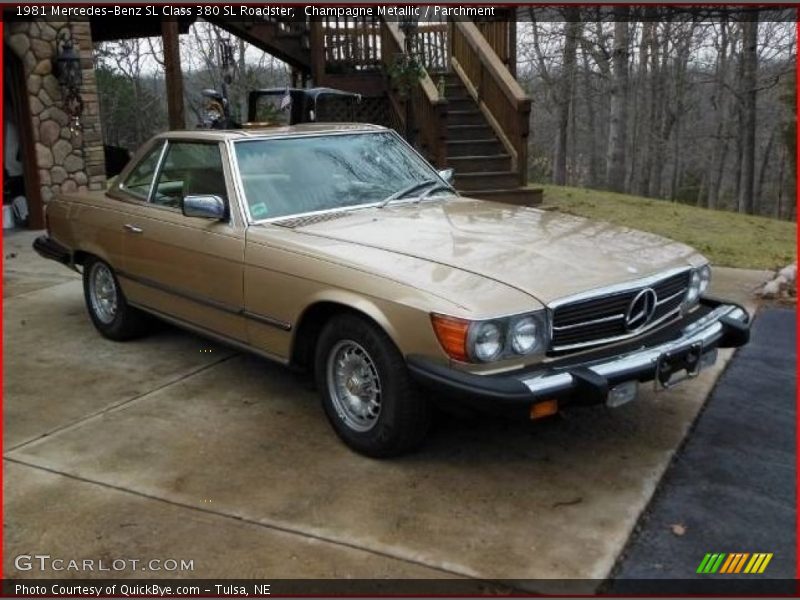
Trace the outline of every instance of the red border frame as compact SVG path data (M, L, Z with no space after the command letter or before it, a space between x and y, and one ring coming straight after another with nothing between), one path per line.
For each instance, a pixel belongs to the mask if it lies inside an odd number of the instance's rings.
M0 413L3 417L0 421L0 537L0 569L0 580L3 580L4 554L4 446L3 431L5 422L4 415L4 382L3 375L4 339L3 318L0 316ZM766 2L758 5L779 8L796 8L796 91L795 118L800 117L800 63L797 59L798 47L800 40L800 9L796 3L774 3ZM800 389L795 382L796 392L796 420L795 424L796 450L795 463L796 473L795 480L796 508L800 506L800 421ZM156 1L149 4L158 6L171 5L248 5L263 6L263 2L232 2L228 3L212 2L183 2L179 0L173 3ZM684 2L665 2L657 6L683 7L697 5L752 6L753 4L738 2L695 2L688 0ZM800 596L800 512L796 509L796 572L797 584L796 595ZM494 3L488 2L482 6L514 7L530 5L543 6L560 6L564 3L553 2L531 3L527 2L513 3ZM0 310L3 307L4 261L4 229L0 226L0 245L3 249L0 259L3 275L0 279ZM796 323L796 377L800 372L800 319ZM0 64L4 64L4 24L3 13L0 9ZM577 6L594 6L637 5L636 2L625 3L609 2L580 2ZM347 7L356 5L347 3L310 1L307 5L322 5L328 7ZM371 5L415 5L430 4L412 0L408 2L376 2ZM101 0L97 3L63 2L72 6L98 6L106 3ZM796 129L796 157L800 165L800 129ZM4 127L0 135L0 161L4 164ZM800 203L800 176L796 184L796 219ZM35 2L13 2L2 8L40 4ZM272 6L304 6L306 4L273 2ZM4 82L5 69L0 75L0 97L4 92ZM4 124L4 100L0 105L0 124ZM438 5L463 5L457 2L437 1ZM144 6L125 2L119 2L119 6ZM797 256L800 256L800 240L796 240ZM0 170L0 188L3 184L3 174ZM480 4L464 4L464 6L481 6ZM438 596L442 597L464 597L462 596ZM632 597L651 597L649 596L628 596Z
M3 580L4 550L4 495L3 491L4 485L4 456L3 431L5 422L4 415L4 386L3 369L4 365L3 356L3 319L0 315L0 412L2 416L0 428L0 580ZM3 66L3 70L0 74L0 97L4 98L0 106L0 119L3 129L0 133L0 161L5 165L4 151L5 147L4 138L5 131L4 110L5 103L4 96L4 80L5 76L4 59L4 51L5 47L3 15L0 11L0 62ZM0 226L0 246L3 250L0 254L0 266L3 270L3 275L0 279L0 309L4 308L3 299L4 267L4 231ZM0 189L2 189L5 177L0 169Z
M800 372L800 357L797 353L800 349L800 321L796 321L796 371L795 375L796 401L796 427L795 431L796 445L795 467L796 471L795 494L796 510L795 514L796 524L796 538L795 542L796 562L796 576L798 580L796 592L800 596L800 551L800 515L798 494L800 494L800 435L797 434L800 430L800 390L797 385L797 376ZM800 40L800 7L796 14L796 38L795 43L796 79L795 116L796 138L796 160L800 161L800 129L797 129L797 118L800 113L800 63L797 59L797 45ZM798 183L800 177L796 176L796 219L797 217L797 210L800 206L800 187ZM796 261L800 251L800 242L796 239L797 248ZM797 221L796 223L796 235L797 233ZM797 317L797 305L795 311Z

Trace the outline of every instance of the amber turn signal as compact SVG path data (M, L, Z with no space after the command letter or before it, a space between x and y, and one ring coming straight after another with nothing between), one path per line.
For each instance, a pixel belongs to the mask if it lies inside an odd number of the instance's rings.
M533 420L542 418L553 415L558 413L558 401L554 399L550 400L547 400L531 405L530 412L530 418Z
M441 345L447 354L453 359L465 362L468 360L467 347L467 334L469 326L469 321L452 317L448 317L436 314L432 314L431 319L437 337Z

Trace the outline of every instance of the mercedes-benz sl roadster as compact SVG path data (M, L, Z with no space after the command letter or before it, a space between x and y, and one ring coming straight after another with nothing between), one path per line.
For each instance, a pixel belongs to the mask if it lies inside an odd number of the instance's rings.
M398 455L419 445L427 433L433 402L446 401L467 407L539 418L571 406L603 403L613 407L635 399L638 385L648 381L660 389L692 377L715 361L718 348L740 346L748 341L750 317L742 307L705 296L712 272L706 259L692 248L658 236L554 212L467 198L452 189L450 172L438 172L394 131L370 125L311 124L267 129L169 132L147 142L108 191L58 196L46 206L47 233L34 242L38 253L82 272L87 310L94 325L107 339L124 340L143 334L152 315L206 336L314 374L326 416L341 439L356 451L372 456Z

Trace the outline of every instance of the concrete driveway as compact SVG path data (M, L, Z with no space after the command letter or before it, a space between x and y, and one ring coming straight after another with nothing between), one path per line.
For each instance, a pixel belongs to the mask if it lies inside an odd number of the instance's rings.
M645 388L638 402L613 411L596 407L538 423L454 419L441 422L422 452L399 460L377 461L355 455L338 441L325 419L315 393L304 379L263 360L240 354L169 327L139 341L118 344L99 337L85 313L80 278L60 266L38 258L30 249L32 233L7 235L4 292L5 577L41 577L47 574L15 569L15 555L39 553L68 558L168 558L194 560L193 572L147 573L154 577L303 578L370 578L601 579L607 576L675 451L683 439L730 354L692 383L657 395ZM721 270L714 285L743 302L766 277L763 273ZM90 577L102 574L61 572L59 576ZM115 576L141 576L132 570Z

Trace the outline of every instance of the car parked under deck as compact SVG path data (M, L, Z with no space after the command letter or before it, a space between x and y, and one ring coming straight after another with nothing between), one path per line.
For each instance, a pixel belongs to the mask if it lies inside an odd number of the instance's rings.
M431 400L448 400L490 411L508 411L539 419L570 405L605 403L613 407L632 400L643 381L668 388L715 362L717 348L739 346L748 341L750 317L742 307L704 296L711 274L707 260L688 246L650 234L562 214L460 197L450 185L451 173L438 172L393 131L374 126L315 124L265 129L172 132L156 136L139 151L109 191L59 196L47 205L47 233L33 244L41 255L82 271L88 315L103 336L122 341L144 333L151 314L241 349L313 372L326 414L338 435L353 449L371 456L394 456L419 446L428 431Z

